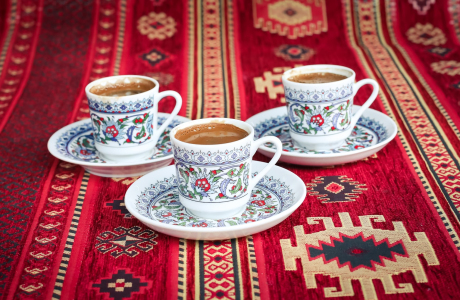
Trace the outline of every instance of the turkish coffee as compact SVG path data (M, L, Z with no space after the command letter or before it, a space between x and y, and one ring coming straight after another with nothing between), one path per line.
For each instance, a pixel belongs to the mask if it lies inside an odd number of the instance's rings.
M210 122L212 123L200 124L192 126L182 129L178 130L175 136L177 140L184 142L193 144L204 145L213 145L229 143L242 139L248 136L250 134L248 132L232 124L218 123Z
M125 79L120 79L115 81L109 82L111 81L101 83L101 84L93 86L90 90L90 92L96 95L102 96L117 97L127 96L139 94L150 90L155 87L155 83L151 81L145 79L137 78L127 78Z
M315 84L322 83L328 83L342 80L347 78L348 77L342 75L333 73L325 72L319 72L317 73L308 73L295 75L288 78L288 80L299 83Z

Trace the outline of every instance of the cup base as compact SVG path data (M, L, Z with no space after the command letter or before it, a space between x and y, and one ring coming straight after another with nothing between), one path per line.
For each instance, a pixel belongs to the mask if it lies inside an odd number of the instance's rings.
M206 219L220 220L232 217L244 212L245 208L246 210L246 205L241 206L243 207L238 207L238 208L222 212L209 212L197 211L189 209L187 209L189 213L198 217Z
M129 155L120 155L106 154L100 153L101 158L105 160L106 162L115 163L132 163L137 162L148 159L149 158L154 154L155 149L153 149L146 152L137 154Z
M293 141L296 146L304 148L310 150L321 151L334 149L340 147L344 143L345 139L349 137L353 129L350 125L347 129L342 132L334 134L328 135L306 135L297 133L290 129L290 134Z
M303 149L310 150L321 151L329 150L337 148L343 144L345 140L341 140L337 142L332 143L328 142L329 143L323 143L313 144L308 142L304 143L298 142L294 140L293 141L294 145L298 147L305 148Z

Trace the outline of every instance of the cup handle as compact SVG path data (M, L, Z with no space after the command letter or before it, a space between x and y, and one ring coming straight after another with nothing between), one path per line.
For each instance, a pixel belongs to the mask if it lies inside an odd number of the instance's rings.
M262 144L270 142L276 145L276 151L273 157L265 168L260 171L257 175L250 180L250 185L249 183L248 191L251 191L255 186L278 161L281 155L282 151L282 144L280 140L276 137L271 136L267 137L263 137L253 142L253 143L251 147L251 157L254 155L257 150Z
M152 139L154 142L155 146L161 134L171 122L175 116L179 113L181 107L182 101L180 94L174 91L165 91L156 95L154 99L154 117L153 122L155 130ZM170 115L165 121L159 128L156 128L158 123L157 124L158 110L158 104L165 96L171 96L175 98L176 102L176 104L173 110Z
M353 97L357 94L358 90L363 86L367 84L369 84L373 86L373 91L369 98L368 99L357 112L353 115L351 124L349 125L353 128L365 110L373 103L377 96L379 91L379 86L377 82L375 80L371 79L363 79L355 84L354 86L354 90Z

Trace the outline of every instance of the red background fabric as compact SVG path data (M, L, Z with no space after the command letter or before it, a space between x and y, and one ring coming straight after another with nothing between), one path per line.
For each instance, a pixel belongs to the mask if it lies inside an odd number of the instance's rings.
M459 260L460 178L459 155L460 31L459 4L455 1L412 1L239 0L175 1L153 0L138 1L118 0L55 1L49 0L9 0L0 2L0 245L0 299L323 299L330 288L343 292L345 278L353 277L352 290L345 298L362 299L458 299L460 276ZM218 242L184 240L153 232L127 213L121 205L125 191L138 178L102 178L85 172L83 168L54 159L46 148L48 138L61 127L90 116L83 88L97 78L121 74L138 74L154 77L160 81L160 90L175 90L181 94L184 102L180 115L193 119L207 117L227 117L245 120L262 111L284 105L279 73L301 64L341 64L355 70L358 79L372 78L378 81L381 91L371 108L389 115L398 125L397 137L376 155L357 162L325 168L278 164L298 175L310 191L300 208L281 224L253 236ZM390 259L373 256L384 265L363 275L344 265L335 271L333 261L323 261L314 277L317 288L308 288L300 258L296 260L296 270L289 269L288 251L281 246L288 240L292 247L299 246L293 227L302 226L306 236L325 231L324 223L310 224L308 217L330 217L338 231L345 235L339 215L348 212L354 227L361 227L360 217L374 215L386 222L372 222L372 228L360 228L362 234L392 236L397 222L402 222L410 240L401 240L407 257L413 259L415 267L396 254ZM349 200L341 193L327 195L336 201L325 202L316 194L318 182L331 180L342 175L352 186L360 187ZM148 243L134 246L128 252L103 241L127 235L146 238ZM409 283L413 290L398 293L386 290L381 278L389 279L401 290ZM355 104L363 104L372 91L366 85L355 97ZM175 102L169 99L160 102L160 111L170 112ZM427 236L424 246L413 246L420 236L418 231ZM312 244L306 244L310 261L314 261ZM390 270L391 259L398 261L398 271ZM139 29L146 18L150 20L145 30ZM360 234L345 239L360 242ZM258 153L254 160L269 161ZM384 247L383 239L371 245ZM425 274L426 282L415 277ZM314 14L306 18L308 7ZM428 253L433 253L437 260L427 257ZM269 7L277 7L272 14Z

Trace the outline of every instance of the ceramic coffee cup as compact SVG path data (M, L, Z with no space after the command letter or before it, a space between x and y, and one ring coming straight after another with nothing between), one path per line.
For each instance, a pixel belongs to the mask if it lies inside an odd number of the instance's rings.
M182 102L181 96L176 91L166 91L159 93L159 84L156 80L149 77L133 75L124 75L103 78L89 83L85 90L88 99L94 135L95 146L105 160L111 162L133 162L148 158L153 154L156 144L161 134L179 112ZM123 96L102 96L94 93L106 87L111 87L124 84L134 83L143 83L149 89L142 93ZM175 98L176 104L171 114L159 128L157 124L158 108L158 102L166 96L171 96Z
M236 215L244 210L249 199L253 188L276 163L281 156L282 146L281 141L275 137L265 137L254 141L254 128L245 122L233 119L223 118L211 118L192 121L176 126L170 133L175 162L179 199L189 212L199 217L214 219L223 219ZM211 123L215 122L231 124L244 130L249 134L244 138L233 142L215 145L200 145L187 143L179 140L175 137L178 130L201 124ZM276 147L276 153L266 167L254 177L251 177L251 164L252 158L259 146L268 142L273 143Z
M377 96L379 87L376 81L371 79L363 79L355 84L355 72L350 68L334 65L309 65L288 70L282 76L289 119L290 134L295 144L310 150L326 150L333 149L341 145L346 138L350 135L355 125L364 111L373 103ZM323 72L339 74L347 77L342 80L325 83L297 83L289 80L292 76L309 73L323 73ZM353 99L359 88L368 83L374 87L371 95L361 108L352 115Z

